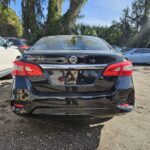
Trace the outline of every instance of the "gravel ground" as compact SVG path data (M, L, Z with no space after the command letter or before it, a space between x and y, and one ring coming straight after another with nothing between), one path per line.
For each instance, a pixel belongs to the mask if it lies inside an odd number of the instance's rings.
M57 117L44 118L40 119L36 118L34 119L24 118L17 116L11 112L9 105L10 89L10 84L11 80L0 80L0 150L51 150L79 150L77 149L86 150L96 150L94 149L103 150L149 150L150 148L150 89L150 66L135 66L134 81L136 93L136 104L135 108L133 112L123 116L119 117L115 117L111 120L101 124L99 119L94 123L89 123L84 119L75 119L73 120L65 118Z

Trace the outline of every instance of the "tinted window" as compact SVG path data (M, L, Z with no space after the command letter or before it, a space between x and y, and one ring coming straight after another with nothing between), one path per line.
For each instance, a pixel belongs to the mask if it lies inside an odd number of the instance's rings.
M142 49L142 53L150 53L150 49Z
M145 54L146 53L150 53L150 49L138 49L140 50L135 50L135 53L140 53Z
M13 42L13 45L17 46L21 45L20 41L16 39L9 39L9 41Z
M4 41L0 38L0 46L4 46L5 45Z
M124 49L120 51L122 52L127 52L133 49L131 48L127 48L129 49Z
M142 50L136 50L133 52L138 53L143 53Z
M49 37L45 37L39 40L31 49L32 50L109 50L111 49L107 43L101 39L96 37L88 36L51 36Z

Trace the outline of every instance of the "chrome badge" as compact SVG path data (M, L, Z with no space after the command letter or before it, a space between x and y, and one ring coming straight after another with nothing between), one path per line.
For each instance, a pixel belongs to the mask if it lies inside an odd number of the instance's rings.
M78 59L76 56L71 56L69 59L70 63L75 64L77 63Z

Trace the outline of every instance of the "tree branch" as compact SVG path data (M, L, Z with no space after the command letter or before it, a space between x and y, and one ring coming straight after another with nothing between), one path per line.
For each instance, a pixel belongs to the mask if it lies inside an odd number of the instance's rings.
M64 32L66 29L66 33L68 29L68 33L69 31L75 22L77 17L78 17L79 14L82 7L85 3L87 0L70 0L70 7L67 12L63 15L61 19L61 23L62 31Z

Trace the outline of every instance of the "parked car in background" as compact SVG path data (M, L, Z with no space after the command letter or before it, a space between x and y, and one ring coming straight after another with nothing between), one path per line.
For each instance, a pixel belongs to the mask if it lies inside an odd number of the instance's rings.
M125 54L134 49L135 48L124 48L126 49L122 49L121 52L121 53Z
M117 45L111 45L116 51L120 52L124 49L123 48Z
M28 44L27 40L25 39L18 38L12 37L8 37L6 38L7 40L12 42L14 46L17 46L21 52L22 53L23 53L29 49L30 47Z
M84 36L67 35L63 36L53 36L45 37L41 39L25 53L24 53L22 57L14 62L14 66L12 72L13 78L13 82L11 100L12 100L11 104L14 112L21 115L33 114L40 115L38 114L47 115L77 115L97 117L107 118L127 113L133 110L134 102L134 89L132 77L133 68L131 62L126 60L123 55L113 50L107 42L97 37L89 36Z
M130 60L134 63L141 64L150 64L150 49L146 48L134 48L124 53L125 57L129 60Z
M0 78L10 74L12 69L12 63L16 58L16 57L21 55L19 49L18 51L17 47L12 46L12 42L8 41L1 37L0 38Z

